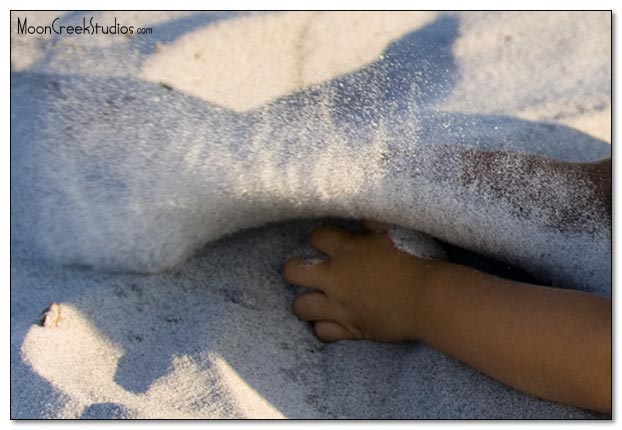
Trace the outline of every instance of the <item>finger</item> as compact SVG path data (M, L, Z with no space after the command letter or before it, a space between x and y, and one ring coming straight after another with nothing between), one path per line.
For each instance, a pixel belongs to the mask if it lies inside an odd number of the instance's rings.
M314 321L324 319L334 318L327 296L321 292L314 291L314 292L303 293L298 295L294 300L292 305L292 309L295 315L300 319L306 321Z
M287 283L311 288L322 289L328 278L326 269L327 261L318 259L305 259L298 257L288 260L284 265L282 274Z
M316 227L311 233L309 237L309 244L318 250L330 256L338 253L345 243L353 237L353 235L340 228L330 226Z
M346 329L342 326L335 322L327 320L317 321L314 325L314 332L317 337L321 340L325 342L332 342L340 340L349 339L354 339L355 337Z
M363 229L369 232L374 233L379 233L383 234L386 233L389 228L389 225L378 221L370 220L362 220L361 223Z

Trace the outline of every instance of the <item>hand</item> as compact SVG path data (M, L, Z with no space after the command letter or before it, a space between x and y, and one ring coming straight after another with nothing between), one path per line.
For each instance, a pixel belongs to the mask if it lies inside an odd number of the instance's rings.
M293 311L302 320L314 322L314 332L321 340L329 342L344 339L368 339L392 342L416 339L420 323L419 310L422 305L425 288L430 282L430 278L440 269L438 265L449 265L446 261L420 259L397 249L378 224L373 224L373 232L363 235L356 235L334 227L321 227L314 230L309 239L311 246L326 254L328 258L320 262L310 262L296 257L286 263L283 273L285 279L291 283L314 289L314 291L300 294L293 302Z

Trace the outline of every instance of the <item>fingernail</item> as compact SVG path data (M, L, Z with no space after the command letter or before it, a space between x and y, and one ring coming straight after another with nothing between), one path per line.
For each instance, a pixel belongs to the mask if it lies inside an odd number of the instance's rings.
M303 268L313 266L318 264L324 261L323 259L319 258L304 258L300 264L298 266L299 268Z

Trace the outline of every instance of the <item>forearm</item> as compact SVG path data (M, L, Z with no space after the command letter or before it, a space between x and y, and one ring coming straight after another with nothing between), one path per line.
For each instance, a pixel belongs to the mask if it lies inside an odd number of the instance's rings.
M507 152L483 152L465 148L441 146L423 149L414 155L400 154L397 158L407 160L390 169L393 173L386 176L395 182L389 188L401 191L393 195L387 195L388 202L378 198L382 205L369 217L386 222L416 229L463 248L503 261L527 271L545 284L587 290L608 297L610 289L611 222L610 163L571 163L526 154ZM391 208L400 208L393 213Z
M420 309L421 314L420 340L470 365L483 373L519 390L535 396L602 412L611 412L611 316L609 300L584 293L512 282L452 264L451 269L439 271L439 276L426 287Z
M598 162L570 162L524 153L508 151L481 151L464 147L438 146L422 150L415 165L419 180L432 186L436 185L446 193L452 193L453 200L446 200L450 204L468 205L468 200L478 200L480 204L504 210L507 216L539 223L544 226L568 232L582 232L591 230L595 222L611 223L611 159ZM447 207L448 211L456 207Z
M589 229L595 220L611 221L611 159L588 163L563 161L529 154L503 151L486 152L471 150L464 150L456 155L457 161L461 166L457 183L469 187L474 185L478 193L486 193L491 199L507 202L517 215L527 216L534 211L550 226L565 231L583 231Z

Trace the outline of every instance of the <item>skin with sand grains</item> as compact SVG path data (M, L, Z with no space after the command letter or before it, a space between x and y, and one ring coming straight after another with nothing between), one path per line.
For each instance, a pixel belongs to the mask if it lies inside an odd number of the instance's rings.
M293 303L293 310L300 319L313 322L315 335L328 342L346 339L368 339L387 342L422 341L519 390L535 396L611 414L611 304L609 299L583 292L528 284L506 280L440 259L420 258L397 249L380 223L368 224L369 234L355 235L338 228L324 227L314 230L309 239L310 244L329 258L309 264L296 257L285 264L283 275L288 282L314 289L298 296ZM462 181L481 188L511 191L523 185L497 168L501 160L519 158L527 176L547 174L565 178L585 196L592 196L591 207L583 199L570 208L555 198L556 190L546 181L513 199L512 194L492 193L500 199L509 198L514 205L521 206L520 196L530 198L531 207L555 213L549 220L555 222L560 230L579 229L589 214L611 223L611 159L595 163L570 163L514 154L466 152L462 162L473 167Z

